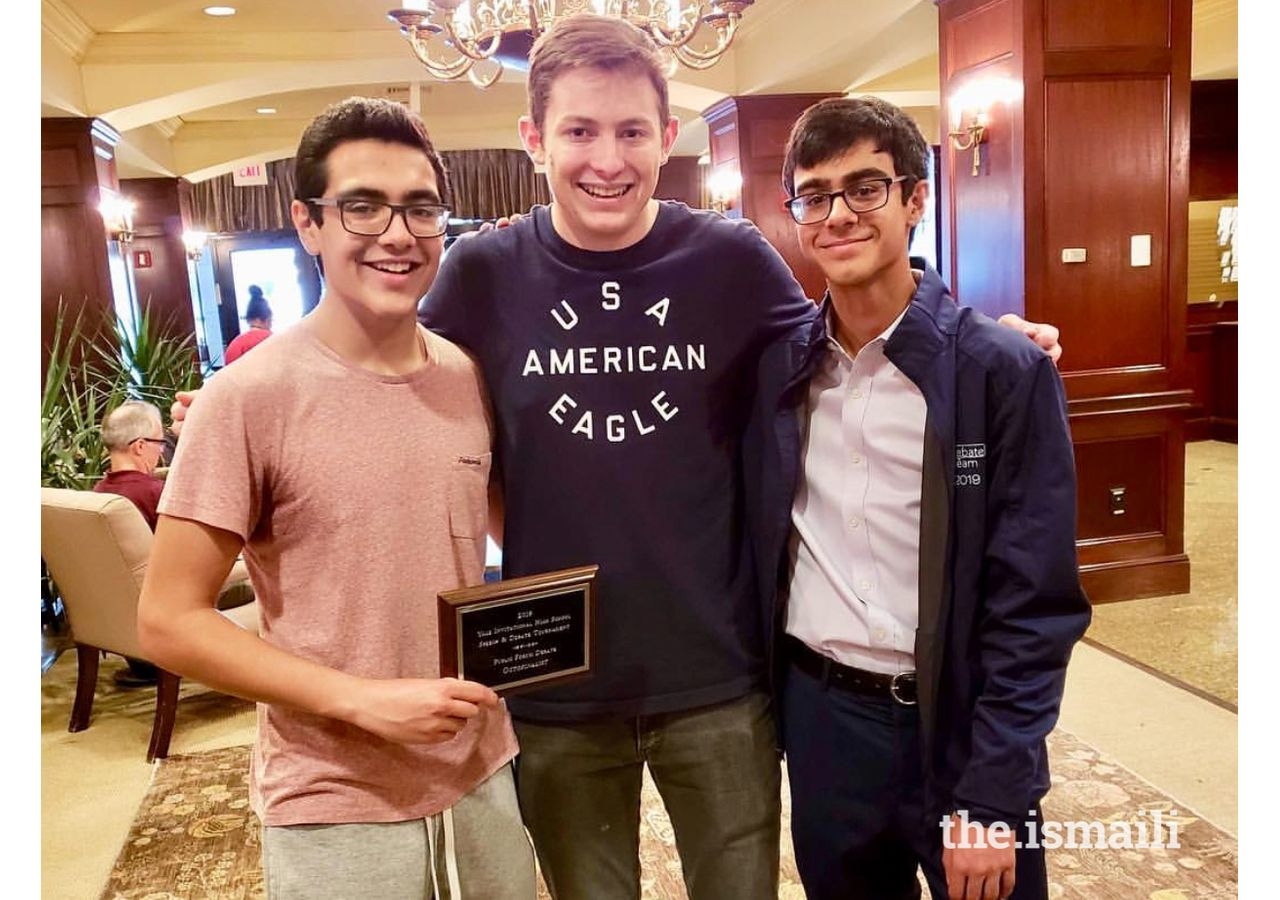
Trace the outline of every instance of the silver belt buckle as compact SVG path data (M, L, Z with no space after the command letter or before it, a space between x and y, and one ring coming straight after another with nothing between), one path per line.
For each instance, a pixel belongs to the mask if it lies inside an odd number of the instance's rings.
M894 675L891 680L889 693L892 699L899 704L907 706L914 706L918 704L918 699L905 700L900 693L900 679L904 680L909 679L913 681L917 678L915 672L902 672Z

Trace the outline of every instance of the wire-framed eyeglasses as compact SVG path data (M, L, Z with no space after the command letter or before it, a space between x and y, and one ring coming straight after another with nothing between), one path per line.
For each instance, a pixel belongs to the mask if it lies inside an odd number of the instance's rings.
M401 205L358 198L322 198L307 199L308 204L338 208L343 229L350 233L362 236L380 236L389 229L396 213L401 215L410 234L417 238L431 238L444 234L448 226L450 210L441 204L423 203Z
M836 197L841 197L850 211L857 214L875 211L885 206L889 200L891 185L908 180L912 176L898 175L863 180L836 191L808 193L789 198L784 205L795 221L801 225L821 223L830 217Z

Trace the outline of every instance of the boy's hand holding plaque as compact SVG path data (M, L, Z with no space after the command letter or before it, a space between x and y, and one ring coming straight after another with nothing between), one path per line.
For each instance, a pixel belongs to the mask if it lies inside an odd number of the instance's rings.
M439 593L438 598L441 677L455 677L485 684L500 693L564 683L589 675L594 664L594 580L598 567L593 565L512 579Z

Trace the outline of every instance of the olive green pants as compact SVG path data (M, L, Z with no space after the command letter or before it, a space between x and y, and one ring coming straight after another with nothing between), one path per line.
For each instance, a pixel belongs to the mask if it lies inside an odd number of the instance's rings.
M761 693L730 702L683 712L573 725L553 725L514 720L521 751L516 763L516 780L522 815L531 834L545 880L555 900L636 900L640 897L639 826L643 768L646 764L669 813L689 900L777 900L780 828L780 765L769 699Z

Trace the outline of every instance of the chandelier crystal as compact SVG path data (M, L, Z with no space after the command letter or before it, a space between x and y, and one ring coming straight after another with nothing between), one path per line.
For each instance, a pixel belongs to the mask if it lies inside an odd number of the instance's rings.
M391 9L387 16L398 25L420 63L436 78L449 81L466 75L477 87L489 87L501 76L504 63L497 57L505 35L524 31L536 37L558 20L574 14L593 13L620 18L646 31L672 60L694 69L705 69L715 64L732 43L744 10L755 0L564 0L419 0L416 8Z

